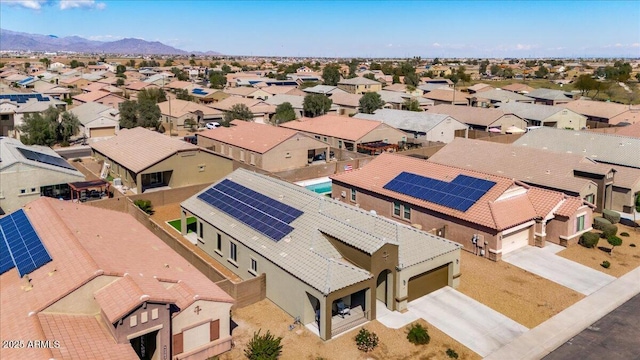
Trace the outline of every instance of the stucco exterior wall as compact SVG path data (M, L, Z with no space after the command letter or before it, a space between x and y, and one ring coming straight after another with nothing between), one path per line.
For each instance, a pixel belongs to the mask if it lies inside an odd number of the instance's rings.
M397 144L402 141L406 141L408 135L401 131L389 126L385 124L381 124L370 132L358 140L357 143L363 143L379 141L384 141L391 144Z
M447 118L435 126L428 132L427 131L426 140L431 141L446 143L452 142L455 137L455 130L467 130L467 125L460 122L451 118Z
M505 114L493 123L488 126L491 127L496 127L501 126L501 133L505 133L506 129L513 126L524 130L529 125L526 121L512 114Z
M80 173L74 175L21 163L14 163L13 165L3 169L0 172L0 208L6 213L13 212L28 203L40 197L40 191L42 186L46 186L62 184L66 184L71 182L84 181L85 177ZM24 194L20 193L23 188L25 190Z
M557 128L561 129L570 128L574 130L580 130L586 127L587 123L587 118L584 116L576 113L567 109L562 110L544 120L545 124L549 122L555 122Z
M158 331L156 338L156 349L154 353L153 359L162 359L161 355L165 353L170 354L171 345L170 340L171 316L168 305L148 302L142 305L124 317L114 325L112 324L110 328L118 344L129 344L130 340L154 331ZM109 322L102 312L104 322L109 325ZM158 318L154 318L156 313Z
M57 301L53 304L46 308L43 312L93 315L99 314L101 310L99 305L94 299L94 293L104 287L119 279L119 276L109 276L103 275L95 278L61 299Z
M225 341L231 337L230 330L230 311L233 304L206 300L198 300L175 316L172 321L172 335L184 333L183 344L183 353L187 353L203 347L212 346L216 343ZM210 341L210 321L219 320L219 340Z

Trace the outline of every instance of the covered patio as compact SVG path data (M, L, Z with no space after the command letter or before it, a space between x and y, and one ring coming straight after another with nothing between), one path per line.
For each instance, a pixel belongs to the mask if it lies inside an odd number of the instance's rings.
M109 197L109 191L110 183L106 181L102 180L94 180L92 181L76 182L68 184L70 191L70 200L83 202L94 200L98 200L105 197Z
M362 143L357 145L358 152L362 153L366 153L370 155L377 155L382 153L386 151L393 151L395 152L399 150L399 146L396 144L391 144L381 141L376 142Z

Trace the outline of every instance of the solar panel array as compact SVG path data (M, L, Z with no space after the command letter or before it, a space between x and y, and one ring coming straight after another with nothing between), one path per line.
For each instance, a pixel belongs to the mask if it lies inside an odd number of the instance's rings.
M403 172L382 187L385 189L397 192L464 212L472 206L488 191L496 184L495 182L464 175L459 175L450 182L443 181L406 172Z
M0 94L0 100L7 100L18 103L25 103L29 100L31 99L35 99L38 101L42 101L46 102L51 100L49 99L51 98L42 96L42 94Z
M194 88L192 91L193 94L200 95L207 95L208 93L203 90L204 89L198 88Z
M198 198L207 203L215 207L257 231L274 240L278 241L290 233L294 229L289 224L299 217L303 212L234 182L230 180L226 179L199 195Z
M23 156L29 160L34 161L73 170L77 170L65 160L61 158L23 148L17 147L18 151L20 151Z
M2 238L0 246L0 275L16 266L20 277L30 273L52 260L44 245L23 210L21 209L0 219L0 234Z

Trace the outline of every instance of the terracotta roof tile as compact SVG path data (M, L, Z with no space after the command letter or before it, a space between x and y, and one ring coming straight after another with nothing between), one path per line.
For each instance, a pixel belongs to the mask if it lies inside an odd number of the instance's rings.
M572 197L564 200L560 207L555 211L555 214L566 217L569 217L575 214L578 209L586 205L582 199L576 197Z
M199 132L197 135L215 140L262 154L268 151L297 134L297 132L280 126L280 127L265 124L261 124L237 120L231 122L232 126L228 127L220 127L216 129Z
M298 120L291 121L281 125L283 127L304 132L323 135L347 140L356 141L375 129L380 126L383 122L377 121L353 118L345 116L329 115L324 115L313 118L302 118Z

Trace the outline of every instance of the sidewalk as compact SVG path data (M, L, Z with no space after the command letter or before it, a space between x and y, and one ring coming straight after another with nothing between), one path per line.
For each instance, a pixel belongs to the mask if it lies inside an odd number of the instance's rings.
M513 341L486 357L487 360L520 359L540 359L604 316L623 304L634 296L640 293L640 268L637 268L612 282L543 323L520 336Z

